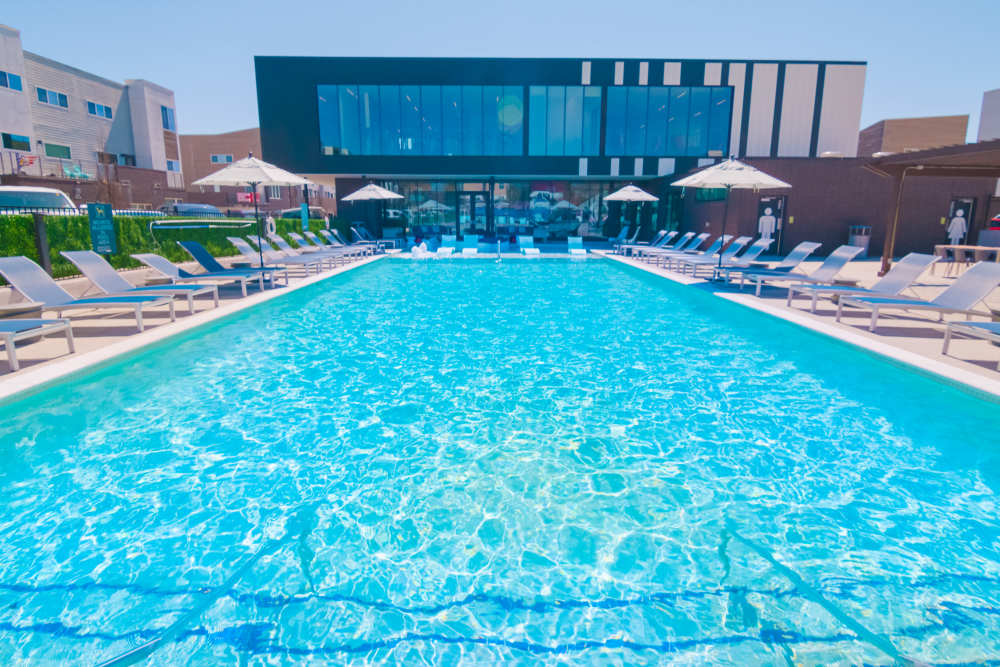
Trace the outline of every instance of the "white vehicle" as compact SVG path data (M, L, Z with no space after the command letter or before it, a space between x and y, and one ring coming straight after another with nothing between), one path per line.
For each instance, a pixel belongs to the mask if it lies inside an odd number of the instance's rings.
M0 186L0 213L9 214L29 213L37 211L48 214L77 215L78 211L76 206L68 196L60 190L52 188L28 186Z

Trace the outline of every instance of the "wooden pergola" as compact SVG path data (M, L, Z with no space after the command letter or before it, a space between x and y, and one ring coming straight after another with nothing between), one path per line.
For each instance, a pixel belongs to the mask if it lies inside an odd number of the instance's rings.
M1000 139L984 142L894 154L869 160L864 166L868 170L890 180L893 205L889 209L882 255L881 275L887 272L891 266L898 226L904 183L910 177L991 177L1000 178Z

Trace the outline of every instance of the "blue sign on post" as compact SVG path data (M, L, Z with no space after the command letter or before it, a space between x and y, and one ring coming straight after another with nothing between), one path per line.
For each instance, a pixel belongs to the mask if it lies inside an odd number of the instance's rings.
M113 254L117 252L117 241L112 212L111 204L88 203L87 208L89 220L92 246L93 250L100 254Z
M304 232L309 230L309 206L305 203L300 204L301 215L302 231Z

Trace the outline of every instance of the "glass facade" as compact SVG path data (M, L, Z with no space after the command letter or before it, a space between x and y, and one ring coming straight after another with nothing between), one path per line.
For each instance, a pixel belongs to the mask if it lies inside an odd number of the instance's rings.
M527 156L601 156L602 112L604 123L604 156L705 157L712 151L727 154L732 110L732 88L721 86L615 86L611 87L560 85L543 86L399 85L318 85L317 90L320 142L323 155L525 156L524 136L527 131Z
M523 86L357 85L319 85L317 89L321 151L326 155L414 155L515 156L523 154L524 112Z
M702 86L632 87L619 86L607 88L606 137L605 154L611 156L638 156L705 157L712 151L718 151L723 155L727 154L732 107L732 90L728 87L712 87Z

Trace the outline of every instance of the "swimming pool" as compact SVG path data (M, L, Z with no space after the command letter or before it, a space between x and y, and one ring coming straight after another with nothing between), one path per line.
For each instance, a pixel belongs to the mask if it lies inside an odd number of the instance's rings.
M148 643L158 665L257 662L515 663L888 664L901 655L938 663L1000 657L999 411L996 405L738 305L602 260L493 261L480 259L422 263L385 260L330 279L0 409L0 662L101 663Z

